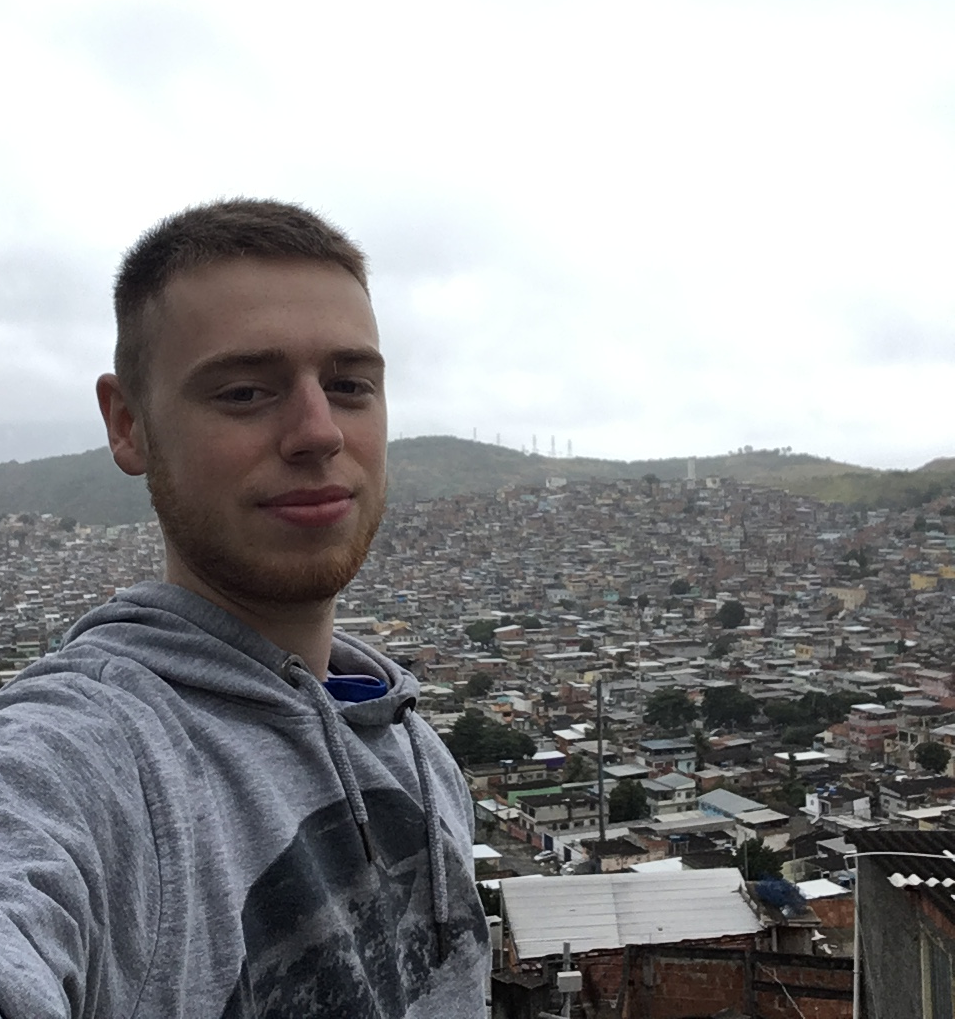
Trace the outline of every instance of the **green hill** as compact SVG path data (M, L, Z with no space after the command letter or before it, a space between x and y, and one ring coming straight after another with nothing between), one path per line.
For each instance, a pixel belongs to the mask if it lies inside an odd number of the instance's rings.
M20 464L15 461L0 464L0 514L26 512L48 512L87 523L120 524L150 519L152 512L148 493L143 478L132 478L122 473L113 463L108 447L104 447L84 453L43 459Z
M629 461L545 457L538 454L528 455L506 447L440 436L396 440L389 444L389 499L394 503L495 490L508 484L542 486L548 477L560 476L570 481L640 479L650 474L663 481L686 478L688 458ZM879 471L803 454L791 454L776 450L756 450L727 455L694 458L697 478L715 475L840 502L861 508L917 506L955 490L955 460L938 460L917 471ZM116 468L106 447L81 454L21 463L0 463L0 514L15 512L49 512L90 523L124 523L147 519L152 515L144 480L125 476Z

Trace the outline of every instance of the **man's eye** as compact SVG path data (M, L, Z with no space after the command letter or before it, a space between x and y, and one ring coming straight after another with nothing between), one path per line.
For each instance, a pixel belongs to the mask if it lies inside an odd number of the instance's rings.
M347 396L359 396L368 394L373 391L373 387L371 383L366 380L345 378L332 380L326 387L328 391Z
M221 393L218 397L219 400L227 403L238 404L248 404L254 402L261 397L263 391L257 387L251 386L238 386Z

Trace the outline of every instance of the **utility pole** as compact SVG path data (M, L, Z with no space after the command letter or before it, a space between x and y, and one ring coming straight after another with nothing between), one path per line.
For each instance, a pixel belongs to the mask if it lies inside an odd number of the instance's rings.
M570 942L564 942L563 951L563 969L557 973L557 989L563 996L562 1012L558 1015L548 1012L538 1012L538 1019L568 1019L571 1015L571 999L573 994L579 994L582 989L582 971L572 969Z
M606 830L604 808L604 765L602 677L598 676L596 680L597 694L597 718L598 794L598 811L599 841L597 849L597 857L596 861L598 874L600 870L600 850L606 838Z

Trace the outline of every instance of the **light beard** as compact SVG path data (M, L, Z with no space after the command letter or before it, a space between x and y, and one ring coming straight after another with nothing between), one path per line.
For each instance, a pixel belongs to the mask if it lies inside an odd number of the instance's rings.
M383 515L385 501L384 490L364 511L365 519L359 521L357 530L346 543L331 545L316 552L304 552L297 562L284 555L280 561L269 554L229 541L224 522L213 508L191 504L177 489L168 463L155 445L151 443L146 475L150 495L167 543L173 548L185 567L204 584L237 602L282 605L307 605L332 600L351 582L364 562Z

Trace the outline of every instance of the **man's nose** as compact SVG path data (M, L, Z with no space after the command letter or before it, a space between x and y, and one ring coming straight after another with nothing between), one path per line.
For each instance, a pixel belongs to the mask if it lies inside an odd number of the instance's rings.
M290 395L283 420L283 432L280 438L281 456L291 462L299 462L311 459L322 460L335 455L343 448L344 438L326 393L317 379L311 379L297 384Z

